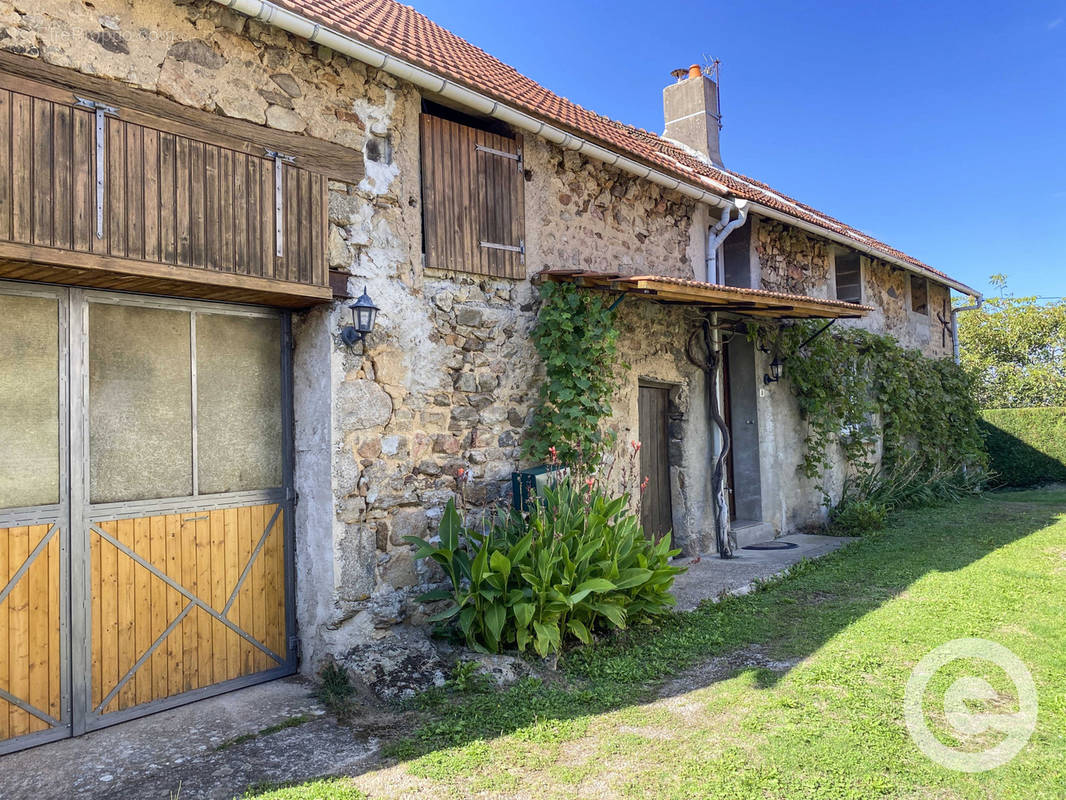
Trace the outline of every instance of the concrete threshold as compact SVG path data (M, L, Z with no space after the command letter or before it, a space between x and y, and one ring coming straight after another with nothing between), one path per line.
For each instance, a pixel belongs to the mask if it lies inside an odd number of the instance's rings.
M751 550L739 548L733 559L720 559L716 553L704 554L697 559L677 558L674 563L687 567L687 571L675 580L673 592L677 600L677 610L690 612L707 600L715 600L722 596L748 594L757 582L778 576L803 559L813 559L826 555L855 540L854 538L806 534L793 534L759 543L755 545L796 545L785 549Z

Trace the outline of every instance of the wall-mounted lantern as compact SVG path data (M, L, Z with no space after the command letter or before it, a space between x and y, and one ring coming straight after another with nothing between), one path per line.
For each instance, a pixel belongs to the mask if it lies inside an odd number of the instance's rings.
M782 375L784 361L777 355L775 355L769 366L770 371L769 374L764 374L764 383L768 385L779 381Z
M341 340L349 347L360 341L364 340L373 330L378 310L364 288L362 295L353 303L349 307L352 313L353 324L343 327L340 333Z

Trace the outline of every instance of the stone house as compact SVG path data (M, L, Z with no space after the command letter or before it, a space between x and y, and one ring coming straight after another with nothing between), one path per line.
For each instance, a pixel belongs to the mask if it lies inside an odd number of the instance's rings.
M425 620L415 598L432 578L403 539L427 534L457 491L471 511L506 502L538 388L539 360L528 336L538 314L537 280L567 281L620 296L621 350L630 366L612 405L620 451L639 439L654 488L647 526L670 529L687 554L714 548L711 468L721 442L708 422L708 382L686 355L688 336L703 320L820 318L885 332L935 358L952 354L951 292L977 292L886 244L722 166L715 81L697 68L678 71L664 91L665 134L657 137L573 105L394 0L179 0L0 0L0 308L7 325L0 353L0 752L75 734L221 691L319 665L326 656L391 640L396 628ZM769 538L819 519L822 495L798 471L804 430L787 383L765 384L771 358L737 336L724 349L732 442L730 516L739 541ZM365 291L380 310L372 333L355 342L349 303ZM839 486L841 463L825 482Z

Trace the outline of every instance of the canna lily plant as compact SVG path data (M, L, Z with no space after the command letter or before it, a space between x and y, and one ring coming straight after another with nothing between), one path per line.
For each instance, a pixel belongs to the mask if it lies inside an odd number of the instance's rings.
M685 570L668 562L681 551L671 550L669 534L655 543L646 538L637 516L630 512L628 495L610 497L594 483L568 478L545 488L527 513L501 512L488 528L480 531L465 527L453 501L449 502L439 526L439 544L408 536L408 541L417 547L416 558L430 558L441 566L451 585L420 597L423 602L450 600L450 604L430 621L455 625L470 647L490 654L513 648L523 652L530 647L542 657L558 653L569 638L588 644L598 630L621 629L633 622L666 613L675 602L669 591L676 576Z

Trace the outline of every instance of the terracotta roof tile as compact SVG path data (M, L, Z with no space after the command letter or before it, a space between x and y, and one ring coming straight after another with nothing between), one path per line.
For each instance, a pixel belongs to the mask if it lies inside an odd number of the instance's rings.
M714 167L655 134L606 118L554 93L460 37L439 26L414 9L393 0L274 0L277 4L328 26L340 33L395 56L595 142L608 149L643 162L688 183L701 184L711 191L752 201L893 256L899 260L952 281L949 276L888 245L759 182L727 169Z

